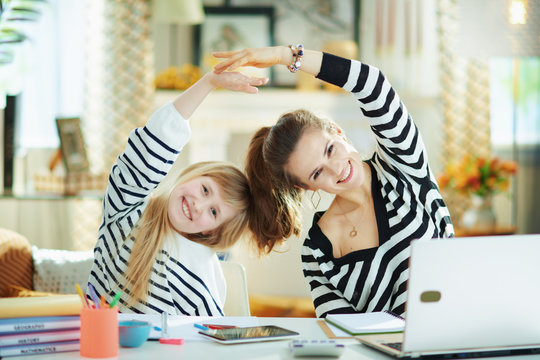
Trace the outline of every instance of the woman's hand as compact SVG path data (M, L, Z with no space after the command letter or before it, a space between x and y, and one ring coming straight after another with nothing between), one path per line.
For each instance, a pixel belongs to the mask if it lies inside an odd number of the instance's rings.
M267 78L258 78L252 77L236 72L224 72L219 74L217 73L211 72L207 74L210 76L210 82L215 88L219 87L235 91L240 91L248 93L257 93L258 91L257 86L261 86L266 84L269 79Z
M214 72L218 74L223 72L226 70L233 70L242 66L251 66L261 68L270 67L277 64L289 64L292 60L292 54L289 48L282 46L274 46L276 47L254 48L249 48L237 51L226 51L213 53L214 57L227 59L214 66Z

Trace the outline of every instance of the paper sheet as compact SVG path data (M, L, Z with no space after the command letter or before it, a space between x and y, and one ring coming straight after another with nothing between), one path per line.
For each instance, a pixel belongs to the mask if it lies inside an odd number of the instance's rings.
M181 338L187 341L210 341L198 333L199 329L193 326L194 323L201 324L232 325L240 327L258 326L259 322L258 318L253 316L243 317L222 317L193 316L168 315L168 338ZM157 314L118 314L119 321L133 320L146 321L152 323L154 327L161 328L161 315ZM161 336L161 331L153 329L150 334L149 339L159 339Z

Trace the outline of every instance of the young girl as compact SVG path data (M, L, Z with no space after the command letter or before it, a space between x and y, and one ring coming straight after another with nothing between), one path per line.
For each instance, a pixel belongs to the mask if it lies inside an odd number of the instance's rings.
M299 215L302 190L322 190L336 196L327 211L316 213L302 250L302 260L304 276L310 285L317 316L324 317L329 313L371 312L389 310L401 315L405 312L406 288L410 240L453 236L453 228L449 214L427 161L427 156L421 136L406 108L383 74L376 67L321 52L305 50L300 46L274 47L215 53L217 57L226 59L215 67L217 73L242 66L270 67L277 64L286 65L291 72L303 71L351 92L369 123L377 141L376 151L369 160L364 161L336 124L319 118L305 110L297 110L283 115L274 126L262 128L253 136L246 162L246 169L257 208L250 220L250 226L262 241L258 243L260 250L271 251L275 244L292 235L299 235L301 227Z
M98 296L104 294L109 303L117 291L123 291L118 304L120 312L155 313L165 312L173 314L221 316L227 287L214 249L229 248L246 232L250 191L245 175L234 166L219 162L205 162L190 165L175 179L162 181L190 137L189 117L211 91L218 87L255 94L258 86L266 83L267 79L251 78L238 73L229 72L221 74L209 73L172 102L158 109L144 126L131 132L126 149L119 157L111 171L103 205L103 218L94 252L95 258L88 282L95 287Z

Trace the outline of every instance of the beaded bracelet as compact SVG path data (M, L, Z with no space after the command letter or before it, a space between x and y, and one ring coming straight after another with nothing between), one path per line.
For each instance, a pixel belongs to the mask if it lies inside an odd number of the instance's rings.
M303 45L299 44L297 46L291 45L289 45L290 50L291 49L293 57L293 61L288 67L289 71L293 73L297 72L300 69L302 57L304 53L303 50Z

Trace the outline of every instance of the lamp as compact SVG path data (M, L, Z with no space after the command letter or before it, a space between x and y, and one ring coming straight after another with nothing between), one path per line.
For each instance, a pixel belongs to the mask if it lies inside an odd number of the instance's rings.
M153 19L157 22L169 24L170 52L170 65L176 65L177 60L176 55L178 24L190 25L201 24L204 20L204 12L202 2L199 0L153 0Z
M512 111L512 147L513 157L516 163L518 159L517 136L517 125L518 121L517 106L519 95L519 57L525 57L540 56L540 0L459 0L458 5L459 10L458 15L459 26L457 47L460 55L481 58L507 57L513 59L512 84L513 88ZM517 217L517 185L515 180L513 186L513 203L512 220L516 225Z

